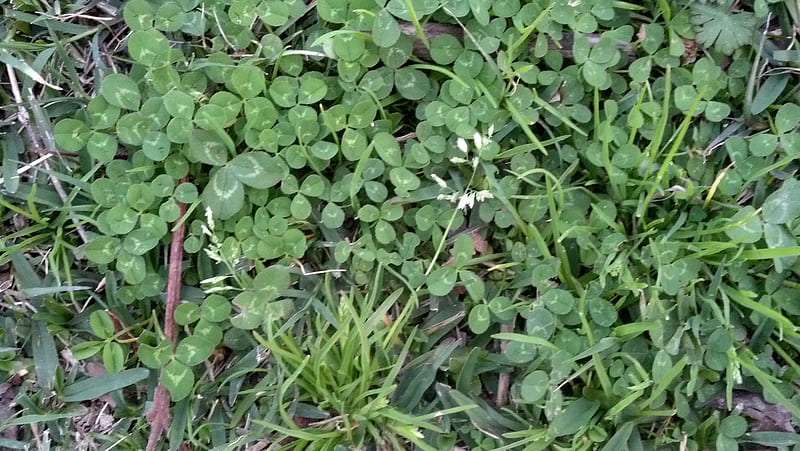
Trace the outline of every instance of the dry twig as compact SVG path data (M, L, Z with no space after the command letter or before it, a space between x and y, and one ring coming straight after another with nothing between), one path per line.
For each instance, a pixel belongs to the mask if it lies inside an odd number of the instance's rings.
M496 406L501 407L508 403L508 397L510 381L510 373L506 371L498 373L498 386L496 396ZM505 333L509 333L513 332L513 324L502 324L500 327L501 332ZM501 353L505 354L508 344L508 340L500 340L500 347Z
M177 330L174 318L174 313L180 301L180 293L183 250L183 240L185 232L185 223L182 219L186 210L186 203L179 203L180 213L177 227L173 230L169 256L168 281L167 286L166 305L164 319L164 331L166 339L171 341L174 349L177 339ZM170 427L170 397L168 389L160 382L155 391L153 403L150 410L147 414L147 419L151 425L146 451L154 451L161 437ZM180 181L184 182L189 180L185 177Z

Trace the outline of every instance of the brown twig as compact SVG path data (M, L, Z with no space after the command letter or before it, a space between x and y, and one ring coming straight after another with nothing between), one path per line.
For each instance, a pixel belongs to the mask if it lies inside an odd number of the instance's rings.
M510 381L510 373L506 371L498 373L498 386L496 394L496 406L501 407L508 403L508 397ZM509 333L513 332L513 324L502 324L500 327L501 332L505 333ZM508 344L508 340L500 340L500 347L501 353L505 354Z
M174 313L180 301L180 296L183 244L185 229L185 222L182 218L186 210L186 203L179 202L180 213L179 218L180 223L173 230L170 248L166 302L164 321L164 331L166 339L171 341L174 349L177 338L177 328L174 319ZM169 429L171 420L169 411L170 403L170 397L168 389L160 382L155 391L153 402L150 410L147 414L147 419L151 425L146 451L155 451L157 445L164 432ZM185 177L180 181L185 182L189 179Z

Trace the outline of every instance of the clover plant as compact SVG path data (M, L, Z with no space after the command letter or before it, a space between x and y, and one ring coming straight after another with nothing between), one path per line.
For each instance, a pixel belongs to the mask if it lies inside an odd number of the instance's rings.
M790 166L797 157L800 106L790 100L759 110L770 92L754 94L751 35L772 2L747 2L754 6L728 14L733 2L483 1L318 0L314 6L291 0L212 2L130 0L124 4L129 71L106 71L92 100L53 127L57 144L65 151L82 153L84 170L97 169L90 192L98 208L90 223L95 235L79 252L118 285L116 308L158 313L166 278L164 248L176 223L186 223L184 283L188 291L174 318L184 332L174 351L155 327L144 327L135 356L144 366L164 369L162 379L175 402L202 392L202 366L220 346L241 351L260 342L278 353L277 337L302 355L301 345L286 333L305 331L302 321L288 321L295 329L275 331L309 302L332 324L342 319L301 288L320 290L321 273L337 272L333 287L364 287L381 271L398 303L424 299L413 314L420 327L402 338L420 358L397 370L400 388L391 399L411 416L451 409L455 414L439 427L424 428L426 441L452 447L457 440L473 449L621 446L706 446L705 434L714 435L718 449L735 449L744 432L740 415L703 420L693 408L722 392L730 409L735 388L758 386L767 398L791 406L797 396L785 380L776 381L772 349L796 359L798 330L795 304L800 187ZM104 311L90 317L95 339L76 350L83 359L101 351L108 371L124 369L134 350L120 342ZM751 115L764 114L762 131L753 131L732 118L731 98L747 97ZM505 414L482 398L501 389L497 373L516 374L508 394L513 414ZM681 419L663 438L638 425L641 417ZM278 367L296 377L305 370L304 357L281 354ZM266 423L283 434L294 425L283 405ZM699 43L705 51L688 56L687 41ZM424 34L429 24L441 25L448 32ZM777 79L770 105L784 92ZM452 334L463 345L457 350L446 345ZM326 325L314 323L314 330L329 333ZM303 394L303 402L326 402ZM502 353L488 344L502 341Z

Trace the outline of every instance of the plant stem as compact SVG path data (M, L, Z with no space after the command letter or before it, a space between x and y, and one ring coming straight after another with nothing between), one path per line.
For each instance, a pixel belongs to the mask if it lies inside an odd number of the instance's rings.
M164 332L166 339L172 342L173 349L175 348L177 339L177 330L174 318L174 313L180 301L181 276L183 252L183 242L185 231L185 221L181 221L173 231L170 247L167 290L164 323ZM164 431L168 430L170 425L170 415L169 411L170 395L163 383L159 383L155 391L152 407L146 416L151 425L146 451L154 451ZM183 216L186 210L186 203L179 202L180 213L179 218ZM185 177L180 182L187 182L189 178Z

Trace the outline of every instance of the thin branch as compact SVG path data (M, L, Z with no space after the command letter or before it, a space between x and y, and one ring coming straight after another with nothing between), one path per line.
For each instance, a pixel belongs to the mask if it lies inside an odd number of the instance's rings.
M506 371L498 373L498 386L496 394L496 406L501 407L508 403L508 397L510 381L510 373ZM509 333L513 332L513 324L501 324L500 329L502 333ZM508 340L500 340L500 349L502 354L505 354L508 344Z
M166 339L170 340L174 349L177 339L177 329L174 317L174 313L180 301L180 294L184 236L185 232L185 221L180 221L173 231L172 236L169 255L168 281L167 285L166 304L164 319L164 331ZM168 389L160 382L155 391L153 402L150 410L147 414L147 419L151 425L146 451L155 451L161 437L169 429L171 420L169 411L170 403L170 397ZM179 218L184 216L186 209L186 203L179 202L180 213ZM185 177L180 181L184 182L189 180Z

